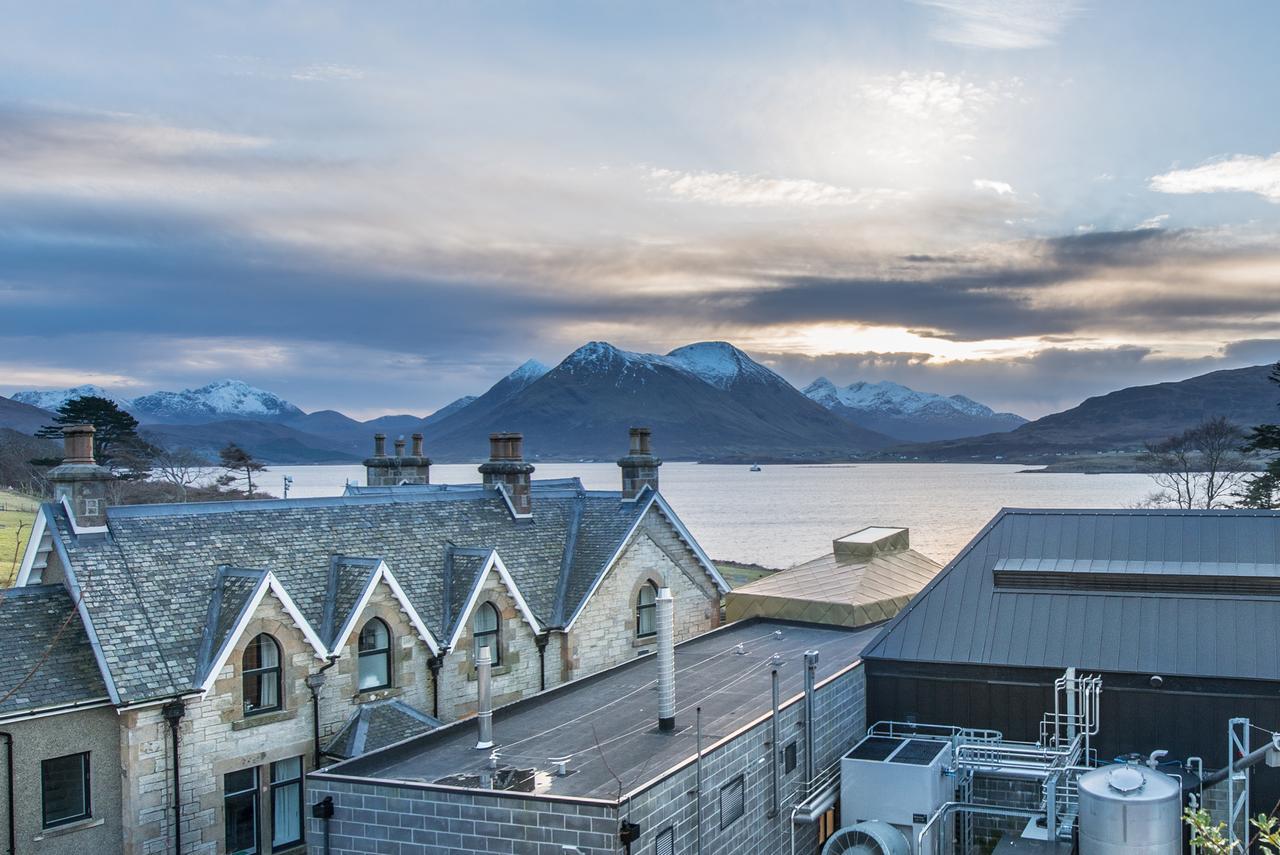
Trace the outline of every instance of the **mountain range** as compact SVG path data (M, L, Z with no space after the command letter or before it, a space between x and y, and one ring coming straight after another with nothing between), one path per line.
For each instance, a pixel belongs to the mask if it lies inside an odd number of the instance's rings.
M198 388L123 398L91 385L50 392L24 392L0 401L0 426L30 433L49 422L51 411L71 398L91 393L112 398L140 420L145 437L170 447L189 447L211 457L230 440L266 461L280 464L350 462L367 457L375 431L393 437L424 432L428 454L440 462L483 459L490 431L519 430L526 435L526 455L535 460L609 460L621 453L628 427L642 423L654 429L657 453L671 459L769 462L861 459L1010 460L1041 462L1059 455L1135 449L1219 413L1244 426L1276 419L1275 391L1267 381L1268 366L1217 372L1181 382L1131 388L1090 399L1076 407L1030 422L962 396L921 392L890 382L857 382L841 388L821 377L800 391L776 373L726 342L699 342L663 355L623 351L605 342L589 342L552 368L530 359L480 395L461 398L425 417L403 413L360 422L332 409L307 413L276 395L231 379Z
M1011 430L1027 422L1023 417L1007 412L998 413L986 406L961 395L946 396L918 391L886 380L876 383L861 381L840 388L824 377L819 377L802 391L805 395L833 413L861 426L902 440L913 441L943 440Z

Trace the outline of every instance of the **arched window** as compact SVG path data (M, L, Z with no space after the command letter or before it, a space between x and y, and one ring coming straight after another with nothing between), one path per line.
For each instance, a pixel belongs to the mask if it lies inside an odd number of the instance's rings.
M390 633L386 624L380 619L375 617L368 621L361 630L358 639L358 661L359 679L358 687L361 692L390 686L391 661Z
M650 581L642 586L637 598L636 611L636 635L641 638L655 635L656 631L656 601L657 587Z
M477 662L481 648L488 647L490 652L491 661L494 666L500 665L499 632L499 614L497 608L491 603L487 602L482 604L477 608L473 621L473 635L474 643L473 656Z
M281 709L281 685L282 677L280 648L275 639L266 634L259 634L251 640L244 654L242 662L243 698L245 715L252 715Z

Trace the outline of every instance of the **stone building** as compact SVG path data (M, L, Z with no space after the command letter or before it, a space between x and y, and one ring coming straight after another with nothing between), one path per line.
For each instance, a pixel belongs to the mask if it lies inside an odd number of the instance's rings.
M12 654L0 672L0 724L13 739L17 820L10 825L25 852L115 851L119 839L126 853L282 852L305 846L305 774L322 763L371 751L476 712L476 651L484 646L496 653L491 686L497 703L510 702L612 666L653 648L653 596L661 586L675 591L678 639L717 627L724 581L657 489L657 459L647 455L648 478L624 492L586 491L577 479L533 481L518 435L496 435L482 484L430 485L428 461L415 440L414 454L370 458L370 486L333 498L105 508L92 502L108 473L92 465L91 433L68 435L68 458L76 457L55 502L42 506L16 582L0 611L0 633ZM624 482L634 463L629 453L622 463Z

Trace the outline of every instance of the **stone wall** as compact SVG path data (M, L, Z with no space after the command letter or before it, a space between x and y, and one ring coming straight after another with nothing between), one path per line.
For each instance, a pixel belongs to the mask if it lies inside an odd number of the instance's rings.
M335 855L396 851L402 855L423 855L452 849L480 853L530 853L534 855L564 855L564 846L572 846L585 855L620 853L617 809L612 804L580 800L460 792L427 785L410 787L374 784L321 775L309 779L311 804L331 796L336 810L330 826L330 851ZM675 853L695 852L699 826L703 834L703 855L790 852L791 843L790 809L802 798L804 761L803 706L799 699L779 711L779 746L772 746L769 717L713 747L709 739L703 759L702 807L699 813L696 792L697 768L692 758L677 770L631 794L625 815L640 826L640 835L630 851L651 854L658 834L671 828ZM827 682L817 691L816 767L820 770L834 763L863 735L865 716L865 679L860 665ZM720 792L741 777L743 785L744 814L732 822L721 822ZM809 855L818 852L817 826L797 829L794 852ZM313 818L308 828L312 853L323 855L324 822ZM772 816L771 759L779 764L779 806ZM782 764L783 749L794 741L797 749L797 767L788 774Z
M121 836L121 780L118 754L119 726L115 709L107 707L7 723L0 727L13 738L15 841L17 851L34 855L73 855L88 852L106 853L117 850ZM48 829L43 828L42 781L42 761L82 752L89 752L91 817ZM0 809L0 839L8 839L7 815ZM0 799L9 800L7 776L0 774Z
M442 720L448 722L474 714L476 710L477 692L473 652L473 621L475 610L487 601L497 607L500 617L498 643L500 650L500 663L492 669L492 696L494 706L500 706L537 692L540 684L540 665L534 631L518 608L515 600L496 571L491 571L483 583L474 607L463 619L463 630L456 645L444 656L440 676L440 710ZM548 674L548 686L555 684L553 672ZM548 658L548 668L552 664L556 660Z
M676 644L716 627L719 621L719 592L692 552L654 511L649 514L626 549L577 618L572 628L563 666L564 679L573 679L619 664L634 656L654 651L654 637L638 638L636 634L636 602L641 587L650 583L671 588L674 599L674 629Z

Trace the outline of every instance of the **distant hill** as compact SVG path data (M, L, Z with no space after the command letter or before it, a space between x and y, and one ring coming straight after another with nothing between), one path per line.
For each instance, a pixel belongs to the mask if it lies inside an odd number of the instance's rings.
M886 380L876 383L861 381L840 388L824 377L819 377L802 391L805 395L833 413L861 426L905 441L927 441L975 436L996 431L1008 431L1026 423L1026 419L1012 413L998 413L986 406L961 395L948 396L918 391Z
M1133 387L1090 398L1076 407L1037 419L1006 433L995 433L970 438L899 447L890 452L934 460L991 460L997 456L1016 461L1045 462L1060 454L1089 454L1141 450L1145 442L1180 433L1210 417L1222 416L1243 427L1280 420L1280 389L1268 380L1272 366L1268 365L1212 372L1181 381Z
M612 459L624 452L627 428L638 424L653 428L657 452L664 457L705 460L799 460L844 459L891 443L889 438L846 422L813 403L783 379L727 343L711 342L687 346L664 356L623 351L605 342L592 342L576 350L554 368L523 386L498 384L475 401L427 430L427 450L435 459L480 459L488 455L487 435L492 431L519 430L526 436L526 456L562 459Z
M52 413L37 406L20 402L14 399L0 397L0 428L6 428L24 434L33 434L42 427L52 422Z

